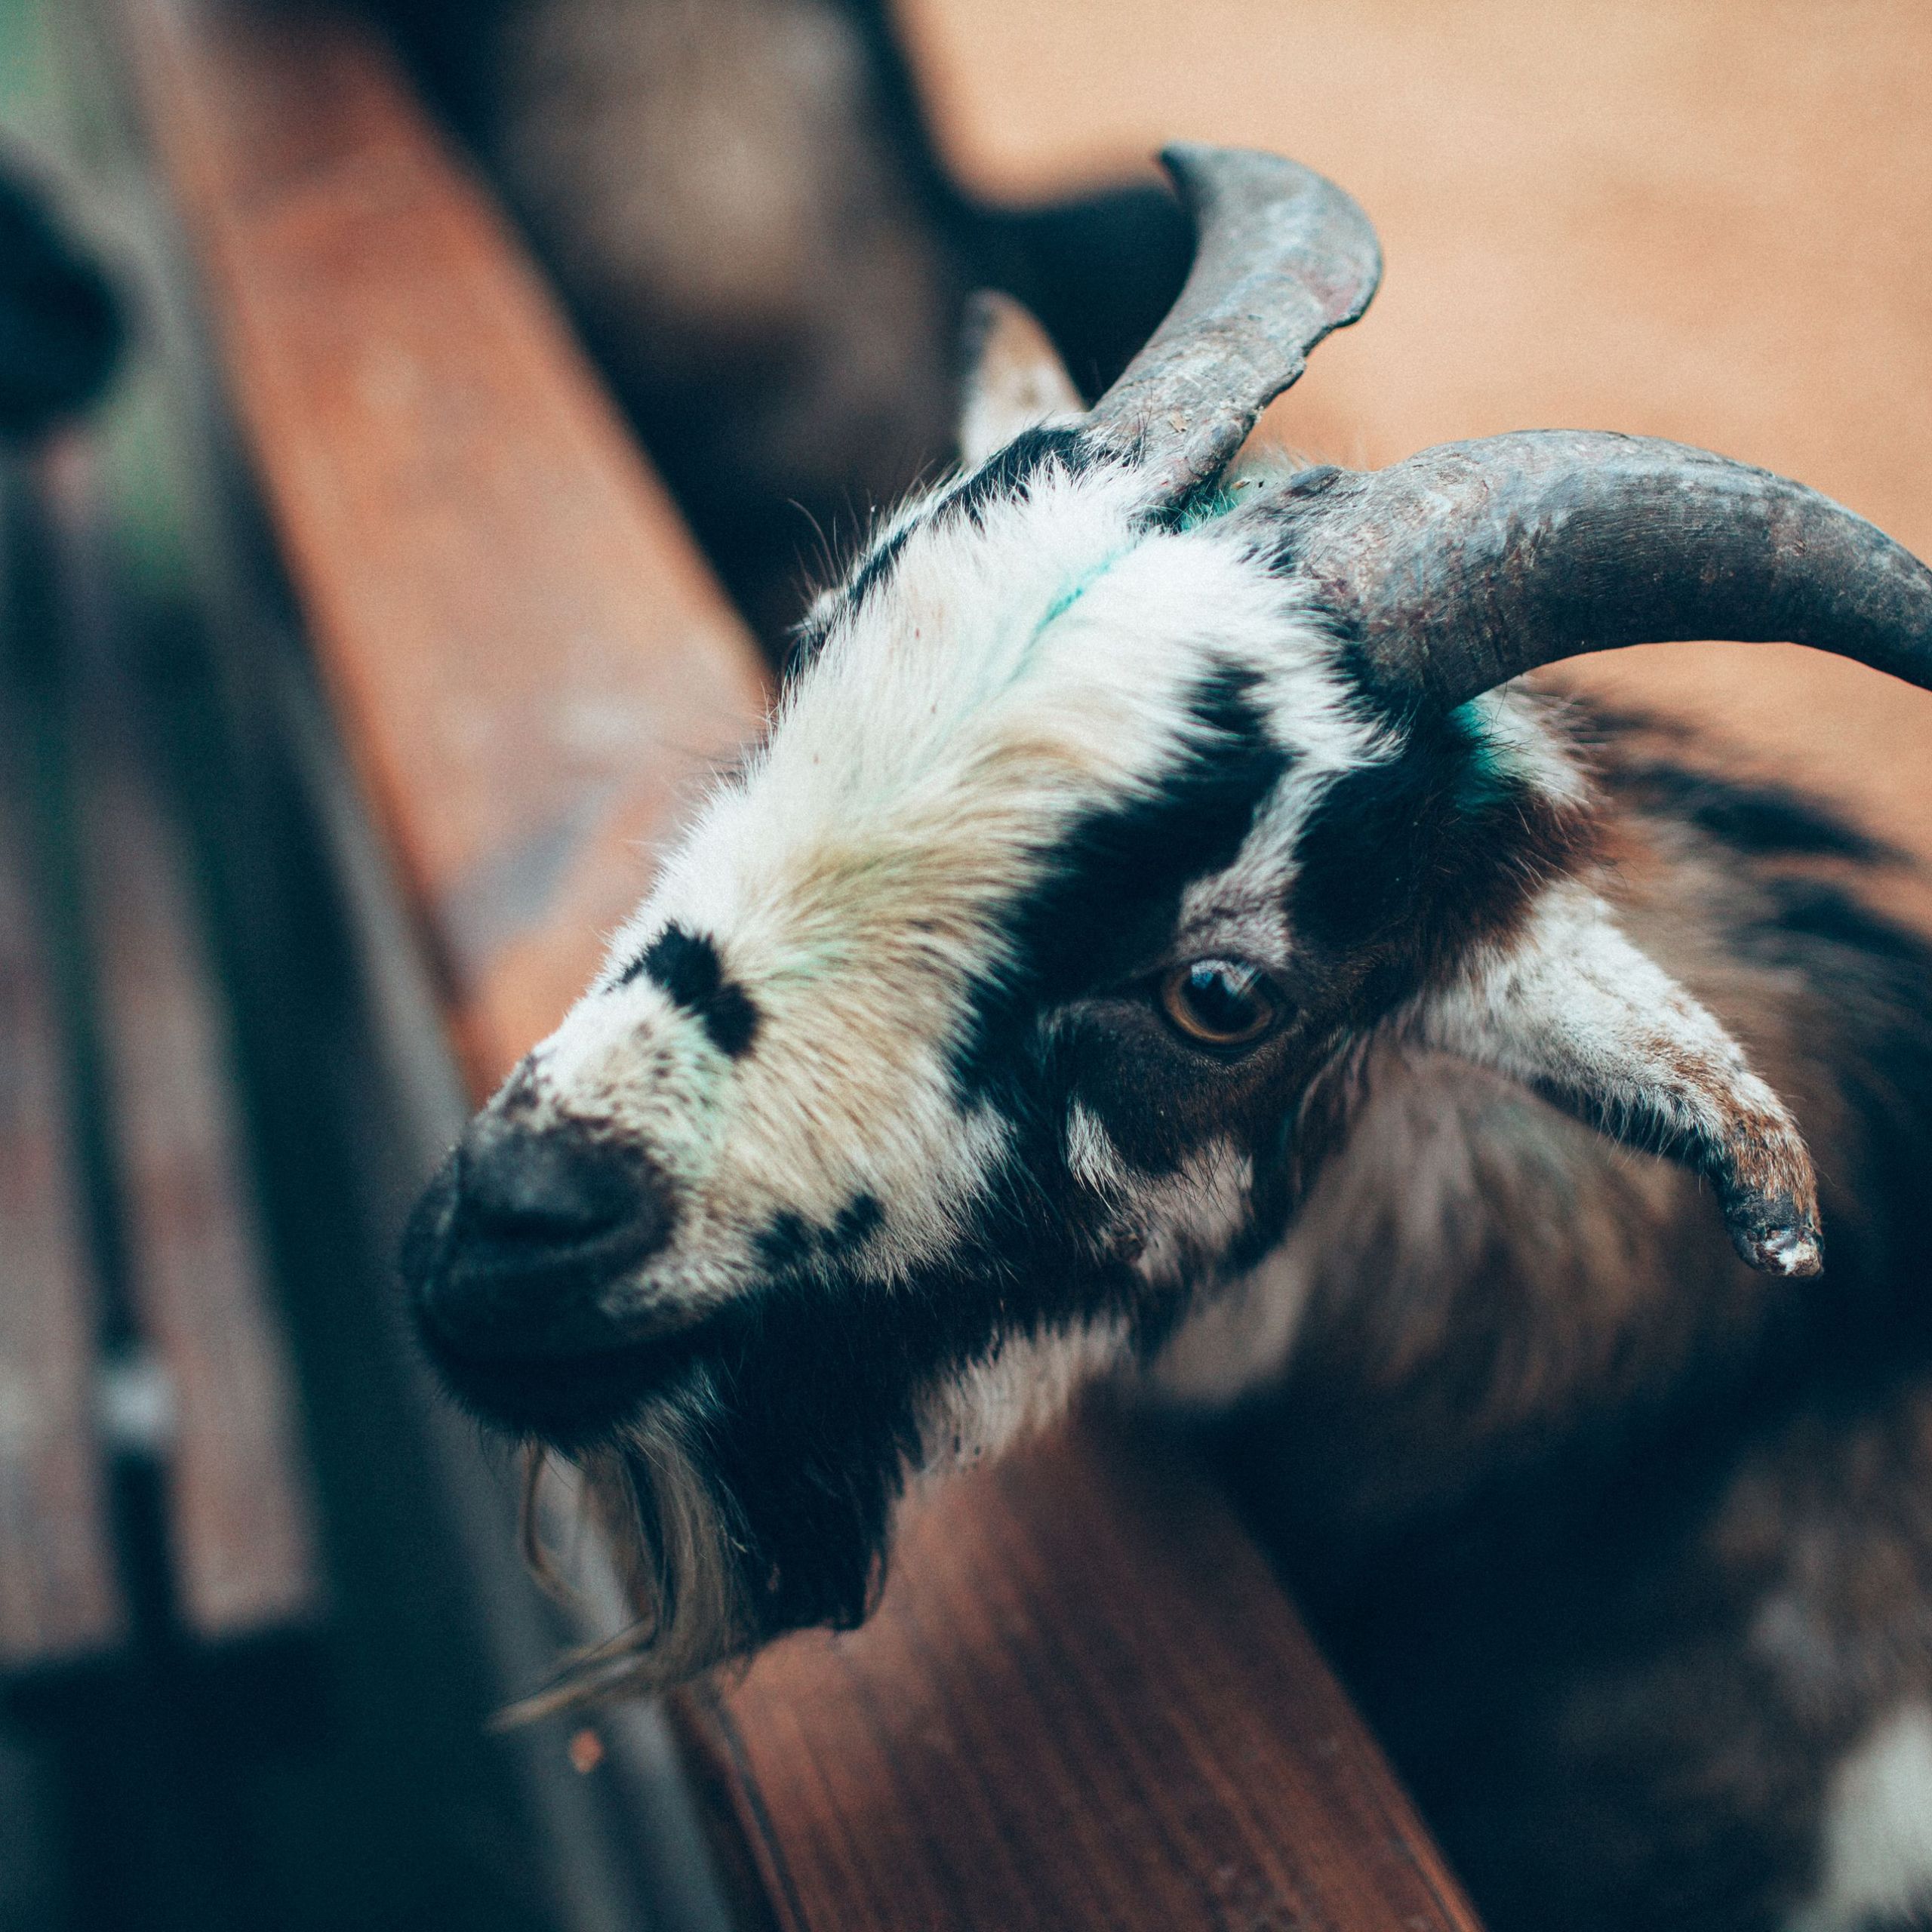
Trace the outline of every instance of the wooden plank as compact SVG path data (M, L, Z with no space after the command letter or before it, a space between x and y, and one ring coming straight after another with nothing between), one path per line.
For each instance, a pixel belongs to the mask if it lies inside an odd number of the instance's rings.
M187 1630L212 1644L297 1628L317 1620L323 1596L312 1503L304 1470L292 1370L272 1306L262 1234L247 1167L232 1056L212 963L193 906L189 857L139 728L139 673L99 595L105 584L86 451L75 443L43 469L48 528L60 558L69 622L72 743L82 870L121 1216L126 1284L134 1327L164 1376L171 1412L162 1440L177 1610Z
M151 120L202 258L231 386L350 748L421 912L472 1084L487 1089L561 1014L589 976L591 937L615 924L644 886L638 842L663 834L697 774L739 746L764 703L758 657L584 363L565 325L499 217L417 115L386 56L343 14L253 8L242 0L129 0Z
M783 1932L916 1927L926 1932L1104 1932L1112 1927L1294 1927L1300 1932L1472 1932L1476 1923L1398 1787L1254 1547L1177 1445L1100 1417L934 1492L912 1512L880 1609L857 1633L796 1637L764 1656L737 1689L700 1706L696 1724L724 1775Z
M382 823L446 974L475 1095L551 1022L593 967L598 937L643 884L621 841L664 835L693 774L753 728L764 699L750 647L616 425L515 244L419 120L386 57L327 7L255 19L214 0L132 0L150 112L193 233L238 404L301 605ZM912 1927L1324 1925L1342 1932L1429 1932L1472 1924L1375 1752L1227 1507L1192 1467L1078 1430L1061 1443L941 1492L907 1534L880 1620L851 1639L801 1638L771 1654L693 1721L786 1932Z
M0 690L0 1671L75 1662L110 1650L127 1632L110 1534L105 1466L94 1417L95 1299L71 1172L72 1148L54 1004L35 928L29 829L22 795L22 717Z

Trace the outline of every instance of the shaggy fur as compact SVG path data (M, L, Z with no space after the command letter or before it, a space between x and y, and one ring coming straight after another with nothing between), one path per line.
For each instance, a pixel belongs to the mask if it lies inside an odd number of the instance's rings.
M1362 1108L1284 1244L1201 1333L1178 1337L1160 1372L1182 1400L1248 1408L1232 1437L1238 1478L1286 1547L1305 1602L1494 1927L1876 1927L1932 1898L1932 1802L1913 1718L1932 1687L1932 1409L1915 1177L1932 1151L1932 958L1854 896L1883 886L1878 854L1783 795L1721 784L1651 753L1627 721L1608 733L1573 715L1586 737L1617 862L1607 878L1623 928L1724 1019L1803 1122L1822 1173L1828 1272L1815 1284L1748 1274L1724 1247L1709 1195L1672 1165L1623 1156L1505 1079L1385 1041L1371 1053Z
M1030 421L1064 389L1009 374L1013 414L985 386L969 400L982 460L906 507L811 614L768 740L709 802L583 1001L473 1126L417 1214L405 1263L423 1334L455 1392L494 1423L580 1459L652 1614L593 1684L670 1682L797 1626L863 1616L908 1479L995 1449L1103 1375L1233 1421L1244 1480L1289 1549L1324 1629L1497 1930L1729 1927L1845 1932L1932 1902L1924 1715L1932 1682L1932 1401L1918 1237L1932 1122L1932 956L1860 903L1887 857L1801 802L1697 776L1676 745L1515 687L1441 715L1380 711L1354 681L1349 648L1269 541L1273 473L1249 468L1180 516L1070 425ZM1260 976L1272 1023L1238 1048L1203 1044L1163 1003L1174 972L1223 959Z

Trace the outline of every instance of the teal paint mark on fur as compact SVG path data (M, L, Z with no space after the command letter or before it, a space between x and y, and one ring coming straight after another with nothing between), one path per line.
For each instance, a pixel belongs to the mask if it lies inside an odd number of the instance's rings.
M1083 598L1094 583L1112 567L1120 552L1111 554L1054 599L1035 629L1033 641Z
M1110 552L1055 596L1034 627L1021 653L1016 674L1023 675L1036 648L1051 627L1073 608L1126 553L1123 549Z
M1241 500L1237 487L1220 487L1199 498L1186 509L1175 528L1183 533L1221 518L1232 510Z
M1470 753L1459 777L1454 799L1458 810L1467 813L1478 812L1494 805L1520 789L1523 776L1514 766L1505 747L1499 744L1484 723L1481 698L1465 703L1450 714L1450 721L1465 741Z

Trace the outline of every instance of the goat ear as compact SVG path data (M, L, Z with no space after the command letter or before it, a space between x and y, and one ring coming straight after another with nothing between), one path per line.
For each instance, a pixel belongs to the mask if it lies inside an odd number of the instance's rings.
M1795 1122L1780 1100L1750 1066L1740 1044L1712 1014L1620 931L1602 900L1572 886L1546 894L1525 932L1506 950L1480 962L1459 986L1424 1000L1411 1017L1412 1031L1429 1044L1514 1078L1626 1145L1677 1158L1711 1181L1737 1251L1754 1267L1784 1276L1815 1275L1821 1266L1815 1174Z
M1058 416L1082 411L1083 400L1042 327L1022 304L997 291L981 289L968 297L962 328L963 368L959 437L962 460L969 467L981 463L1023 431Z

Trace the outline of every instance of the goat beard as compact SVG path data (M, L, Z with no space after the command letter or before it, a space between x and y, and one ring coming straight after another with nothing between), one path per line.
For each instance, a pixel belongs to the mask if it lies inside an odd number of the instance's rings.
M532 1571L556 1595L580 1602L589 1594L552 1552L546 1528L588 1529L611 1564L603 1601L617 1594L633 1619L614 1635L567 1657L552 1682L505 1714L513 1722L669 1689L749 1657L766 1641L798 1627L852 1628L869 1613L883 1585L891 1524L908 1478L934 1467L927 1399L964 1364L980 1364L1031 1328L948 1331L879 1352L875 1373L853 1382L851 1354L821 1300L778 1300L763 1312L756 1350L697 1373L599 1442L570 1452L568 1521L537 1505L546 1469L561 1452L531 1449L526 1482L524 1549ZM1180 1280L1151 1299L1105 1241L1082 1237L1034 1257L1038 1280L1063 1285L1066 1271L1092 1273L1098 1249L1106 1266L1093 1280L1103 1309L1069 1308L1063 1324L1092 1321L1133 1295L1152 1327L1183 1307L1186 1281L1212 1274L1220 1255L1190 1256ZM968 1274L905 1299L928 1311L994 1306L986 1278ZM1276 1175L1272 1207L1285 1220L1294 1192L1288 1176ZM996 1278L998 1297L1012 1298L1016 1278L1010 1269ZM1345 1113L1346 1078L1337 1084L1335 1110Z
M666 1690L750 1654L759 1638L736 1560L746 1542L692 1451L688 1420L675 1413L652 1415L625 1428L620 1441L580 1452L571 1459L568 1512L594 1532L614 1568L617 1590L634 1619L611 1636L568 1654L550 1683L500 1714L501 1727ZM581 1613L587 1592L552 1547L543 1496L555 1452L537 1445L527 1450L522 1506L523 1554L533 1574L552 1596Z

